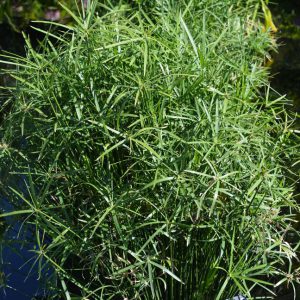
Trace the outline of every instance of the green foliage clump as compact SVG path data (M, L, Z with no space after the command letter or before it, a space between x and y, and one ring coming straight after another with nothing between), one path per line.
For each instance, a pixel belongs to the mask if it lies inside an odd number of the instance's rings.
M9 88L4 96L9 97L2 109L4 121L1 126L1 174L10 172L9 181L1 189L15 205L15 211L1 216L18 215L34 225L37 239L37 262L41 273L49 264L56 270L57 282L68 299L76 294L87 299L225 299L239 292L252 297L260 286L271 291L273 284L292 282L297 271L293 266L297 239L292 227L292 214L299 209L293 198L293 186L287 179L286 166L296 152L288 119L282 107L282 99L271 100L268 96L267 73L262 64L272 44L269 36L256 21L260 9L256 1L220 0L187 1L155 0L152 4L120 2L116 4L92 2L80 16L72 13L75 23L72 27L60 25L64 33L49 36L37 52L27 42L27 57L10 56L5 58L17 68L9 73L16 81L16 86ZM266 95L260 95L265 88Z

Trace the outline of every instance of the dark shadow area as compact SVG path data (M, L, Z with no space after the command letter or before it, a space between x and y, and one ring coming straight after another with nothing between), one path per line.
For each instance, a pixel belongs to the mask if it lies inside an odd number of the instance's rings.
M291 112L300 113L300 1L296 0L281 1L279 0L273 0L270 7L273 15L274 22L278 29L277 36L277 42L279 45L278 52L272 54L273 62L271 66L271 86L282 95L286 95L288 99L292 101L292 106L288 105L287 107ZM286 285L285 289L279 291L277 300L289 300L300 299L300 287L298 284L295 288L297 292L296 298L294 298L294 288L290 285ZM295 125L298 129L300 123L299 118L298 115ZM295 193L300 194L300 187L298 183Z
M282 94L287 94L288 98L293 100L294 111L300 112L300 1L292 0L287 1L273 1L271 8L274 18L275 23L279 30L277 34L279 47L278 52L273 54L273 59L274 61L272 65L271 72L273 74L271 83L273 88Z

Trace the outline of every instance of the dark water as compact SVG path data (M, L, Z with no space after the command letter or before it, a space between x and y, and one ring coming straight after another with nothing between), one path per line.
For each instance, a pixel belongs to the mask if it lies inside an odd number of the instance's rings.
M22 230L23 224L11 218L0 219L0 300L21 300L42 299L44 292L40 279L38 279L37 266L31 267L36 255L28 250L35 249L35 245L29 241L34 240L32 230ZM17 33L12 31L11 27L6 24L0 24L0 52L7 51L24 55L24 40L21 33ZM13 209L6 199L0 198L0 212L8 212ZM37 36L31 32L28 32L33 38L34 43L37 43ZM7 79L0 77L0 85L4 84Z
M6 218L6 231L3 237L2 235L1 248L1 280L2 278L0 293L0 300L22 300L20 299L28 300L33 299L33 296L38 295L43 295L44 293L43 289L38 279L37 266L32 268L32 264L35 259L35 254L27 250L34 249L34 245L29 241L33 239L29 232L23 233L20 235L22 224Z

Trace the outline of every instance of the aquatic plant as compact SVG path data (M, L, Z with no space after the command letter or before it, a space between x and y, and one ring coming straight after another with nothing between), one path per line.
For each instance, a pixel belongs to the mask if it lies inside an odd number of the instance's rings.
M251 298L261 287L272 294L274 285L294 284L298 271L294 265L299 234L293 228L293 215L300 210L293 197L293 184L288 166L297 156L297 137L291 129L292 122L283 107L284 97L271 100L264 60L273 43L257 20L262 8L255 0L218 0L188 1L157 0L152 2L106 1L90 2L87 9L76 14L64 7L74 20L74 26L59 25L61 33L50 33L38 50L34 50L27 39L27 56L3 55L2 59L16 68L7 72L16 80L16 85L5 89L2 96L5 102L2 108L0 167L2 178L1 192L16 206L13 212L3 212L1 216L19 216L27 224L32 224L36 234L36 261L41 274L50 265L56 270L57 288L68 299L214 299L227 299L239 293Z

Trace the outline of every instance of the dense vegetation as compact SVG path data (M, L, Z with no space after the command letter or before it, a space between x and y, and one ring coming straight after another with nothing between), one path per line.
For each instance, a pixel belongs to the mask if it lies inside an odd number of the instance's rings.
M36 261L41 273L50 266L55 269L56 284L53 299L64 294L66 299L143 299L226 299L238 293L253 297L263 288L270 293L277 292L273 287L295 282L299 271L294 265L299 234L293 228L293 216L300 210L293 197L293 184L288 166L297 156L297 138L291 129L292 121L283 108L284 98L270 99L265 60L274 43L270 34L258 21L262 10L260 4L253 0L211 0L189 1L158 0L154 1L109 1L89 2L88 8L75 14L69 10L74 20L73 26L60 25L61 33L50 33L38 50L34 50L27 39L27 54L25 58L13 54L1 58L15 67L8 73L17 81L14 86L3 89L2 98L5 103L1 108L0 149L1 192L15 205L15 211L2 213L2 217L12 215L24 220L25 226L36 233Z

